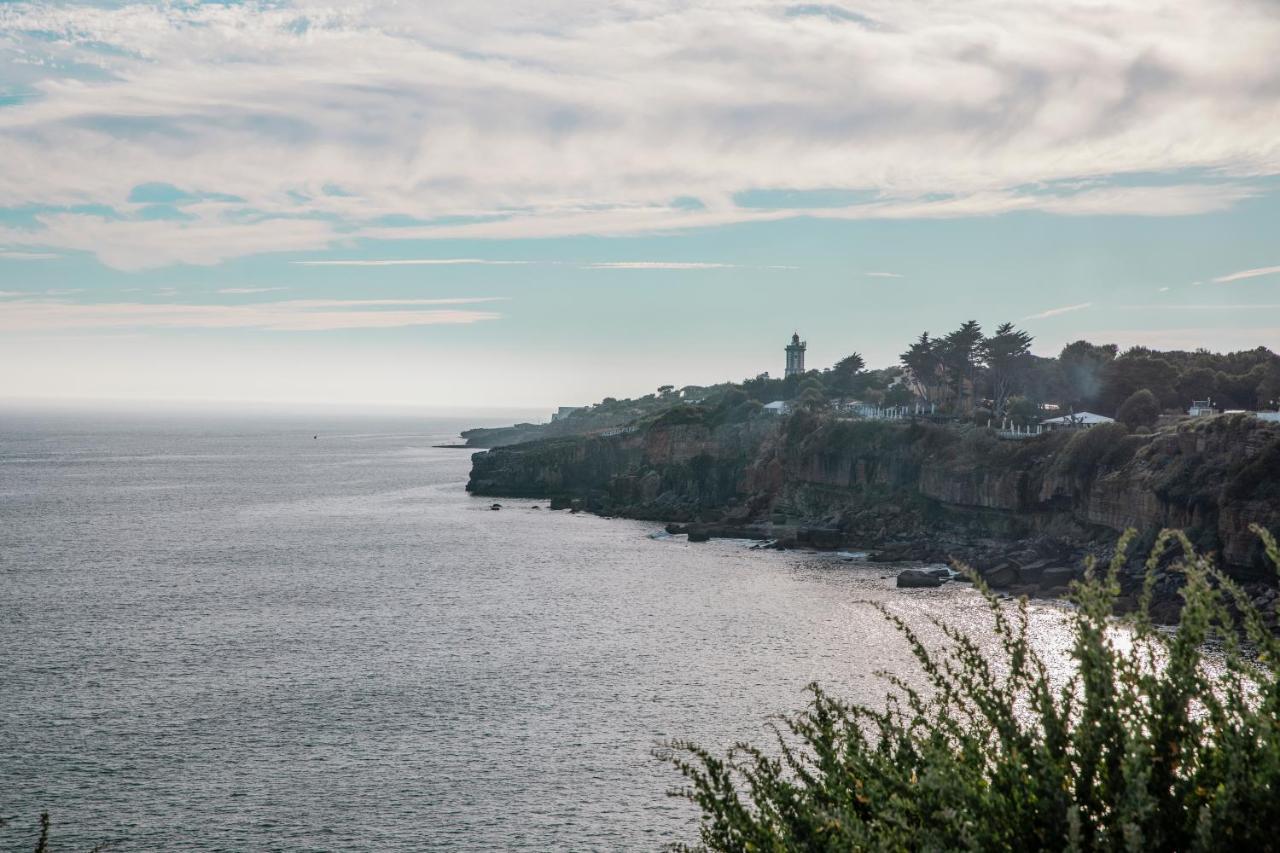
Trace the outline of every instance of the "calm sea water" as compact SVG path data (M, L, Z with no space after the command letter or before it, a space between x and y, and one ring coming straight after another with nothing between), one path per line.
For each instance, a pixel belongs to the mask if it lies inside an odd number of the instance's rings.
M913 616L941 614L979 629L985 623L977 596L962 586L898 592L888 569L832 555L756 551L731 540L691 545L652 524L538 510L535 501L504 500L501 512L464 492L470 453L431 447L456 436L460 423L395 419L151 417L8 414L0 416L0 815L17 818L0 836L3 850L29 848L40 809L51 810L58 850L83 850L107 840L118 850L652 849L693 836L695 816L687 804L664 795L680 779L650 753L665 738L688 738L719 748L741 738L765 739L767 716L802 706L804 686L814 679L851 698L876 701L886 690L876 671L914 672L901 642L863 602L876 599ZM1061 610L1037 608L1036 629L1046 649L1064 645Z

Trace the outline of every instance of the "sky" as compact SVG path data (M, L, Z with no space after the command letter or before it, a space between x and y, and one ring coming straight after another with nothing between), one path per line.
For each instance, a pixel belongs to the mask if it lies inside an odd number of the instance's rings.
M808 367L825 367L856 350L873 366L889 366L922 330L941 335L967 320L1018 323L1046 356L1077 339L1161 348L1280 348L1280 8L1274 0L1002 0L811 3L701 0L379 3L272 2L0 3L0 399L310 403L470 408L568 405L781 371L792 331L808 340Z

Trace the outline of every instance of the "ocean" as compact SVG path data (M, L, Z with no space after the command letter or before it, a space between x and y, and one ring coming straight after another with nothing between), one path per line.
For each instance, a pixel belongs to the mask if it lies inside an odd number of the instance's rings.
M0 784L0 850L31 848L40 810L49 810L56 850L87 850L103 841L122 851L358 850L647 850L697 838L693 806L666 794L682 780L652 752L667 739L689 739L720 750L739 739L766 741L769 716L802 707L811 680L845 697L878 704L886 689L882 669L914 679L915 666L902 641L867 602L880 602L922 624L933 614L980 632L987 623L979 596L962 584L931 590L895 590L895 567L865 563L858 554L758 551L742 540L691 544L652 523L550 512L543 501L470 498L465 491L470 451L437 448L474 421L390 417L181 415L0 411ZM1034 631L1043 650L1059 655L1068 640L1061 605L1032 606Z

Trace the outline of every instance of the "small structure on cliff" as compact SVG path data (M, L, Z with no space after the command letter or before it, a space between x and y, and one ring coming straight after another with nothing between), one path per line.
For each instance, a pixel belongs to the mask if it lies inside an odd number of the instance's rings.
M790 344L785 347L786 359L786 364L784 378L805 373L804 360L807 343L799 339L798 332L793 334Z
M1045 420L1041 425L1047 429L1079 429L1092 427L1100 424L1113 423L1115 419L1089 412L1079 412Z
M551 416L551 421L554 422L564 419L576 412L585 409L585 406L560 406Z
M1188 415L1192 417L1211 416L1219 413L1211 400L1207 399L1205 400L1193 400L1188 409Z
M791 409L791 404L786 401L778 400L764 405L763 409L766 413L778 415L788 414Z

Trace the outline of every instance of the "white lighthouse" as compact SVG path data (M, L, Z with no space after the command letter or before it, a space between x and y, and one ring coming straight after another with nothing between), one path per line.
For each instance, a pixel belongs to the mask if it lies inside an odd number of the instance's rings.
M794 333L790 345L785 347L786 359L785 377L799 375L805 373L804 361L806 342L800 340L798 333Z

